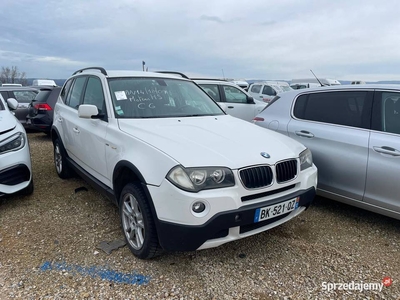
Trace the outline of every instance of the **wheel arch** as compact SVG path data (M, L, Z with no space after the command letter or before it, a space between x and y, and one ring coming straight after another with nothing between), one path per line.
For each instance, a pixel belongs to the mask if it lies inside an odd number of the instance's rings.
M51 136L51 139L54 146L54 143L57 138L61 143L62 145L62 139L61 141L60 135L58 129L54 126L53 125L50 132Z
M146 187L146 182L143 176L136 166L134 166L131 162L123 160L117 163L114 169L112 179L113 188L115 195L118 199L123 188L127 183L132 182L139 182Z
M120 195L124 187L127 183L138 182L140 183L143 190L145 194L150 207L151 212L153 215L156 229L158 233L159 223L158 219L152 198L147 186L146 180L137 167L128 161L123 160L123 161L118 162L114 168L112 179L113 189L115 197L117 201L116 205L120 206Z

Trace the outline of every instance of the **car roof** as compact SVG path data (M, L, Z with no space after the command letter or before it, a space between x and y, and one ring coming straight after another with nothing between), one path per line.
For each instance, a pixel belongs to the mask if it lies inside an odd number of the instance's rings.
M352 85L348 84L350 85L338 85L330 86L314 87L302 89L295 90L291 91L287 91L284 93L287 96L305 94L312 92L336 91L347 90L373 90L377 89L394 90L400 90L400 84L366 84ZM280 96L283 95L283 93L278 95Z
M192 79L197 83L214 84L220 84L229 85L237 87L238 85L232 82L224 80L212 79Z
M36 91L39 89L37 88L36 88L28 86L18 87L20 86L2 86L1 88L0 86L0 91L31 91Z
M188 80L177 74L166 73L150 72L141 71L119 70L106 70L102 68L99 68L103 70L102 71L95 68L87 69L79 70L74 73L72 77L73 77L81 75L96 75L103 74L104 76L108 78L131 77L162 78L164 78L175 79ZM103 73L104 70L106 74Z

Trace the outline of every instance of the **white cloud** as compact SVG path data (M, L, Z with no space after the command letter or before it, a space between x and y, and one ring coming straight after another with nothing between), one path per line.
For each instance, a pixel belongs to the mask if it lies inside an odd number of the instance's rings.
M208 76L221 76L223 70L227 77L247 78L288 79L299 77L309 77L311 68L321 77L349 78L354 76L361 80L365 77L389 80L397 76L395 69L400 64L399 35L400 24L397 20L396 1L381 1L377 6L375 1L368 0L364 2L339 0L333 2L321 1L296 1L292 0L274 1L257 0L246 3L231 0L193 1L118 0L112 1L99 0L77 1L3 1L8 10L0 12L3 29L0 34L3 52L18 53L14 55L1 55L1 64L20 61L20 69L26 71L29 77L50 77L43 72L68 76L74 67L83 67L97 65L115 69L141 69L141 61L145 60L150 70L174 70Z

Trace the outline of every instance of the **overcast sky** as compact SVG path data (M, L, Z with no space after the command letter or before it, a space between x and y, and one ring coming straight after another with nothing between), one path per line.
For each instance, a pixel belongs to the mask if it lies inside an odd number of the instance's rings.
M143 60L150 71L163 70L173 70L183 72L190 76L225 77L239 79L285 79L311 77L310 68L320 77L348 80L374 81L379 80L400 80L400 22L398 1L365 1L337 0L333 1L263 0L246 1L228 0L199 1L179 0L105 0L60 0L54 1L2 0L0 15L0 66L17 66L20 71L25 71L28 78L67 78L77 69L90 66L101 66L107 69L124 69L141 70Z

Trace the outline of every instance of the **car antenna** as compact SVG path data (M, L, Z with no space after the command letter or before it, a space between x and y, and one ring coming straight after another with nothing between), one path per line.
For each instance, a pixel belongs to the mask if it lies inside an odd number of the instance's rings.
M310 68L311 73L314 75L314 76L321 86L325 86L326 85L322 83L314 73Z

